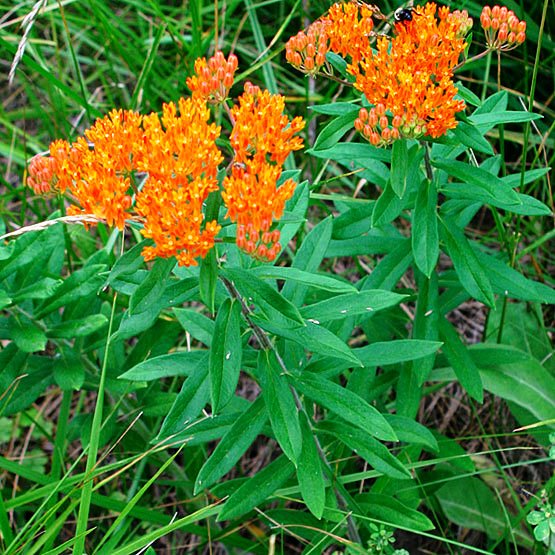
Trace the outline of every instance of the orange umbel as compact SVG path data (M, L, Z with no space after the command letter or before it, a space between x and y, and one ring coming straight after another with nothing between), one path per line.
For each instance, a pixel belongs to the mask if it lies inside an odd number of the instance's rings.
M324 22L329 41L329 47L332 52L345 56L350 56L353 63L358 62L369 51L370 45L369 36L373 34L374 23L372 16L378 12L377 8L361 3L353 2L345 3L339 2L332 5L325 16L320 19Z
M234 161L232 165L231 174L224 179L222 197L228 210L228 217L237 224L237 245L256 258L272 261L280 251L279 238L279 231L275 230L272 235L268 235L273 222L282 216L285 203L294 193L295 181L288 179L278 187L277 183L281 176L283 163L291 152L302 148L302 138L293 136L304 127L304 121L298 117L291 120L284 114L284 98L279 95L273 95L247 82L244 92L232 110L234 126L230 139L234 152Z
M520 21L516 16L513 11L506 8L496 5L492 8L486 6L483 8L480 19L481 24L486 36L486 44L489 50L501 50L506 51L515 48L524 42L526 37L526 25L525 21Z
M286 45L286 60L299 70L309 75L316 75L326 63L326 55L329 49L329 40L326 29L326 24L321 21L316 21L305 31L301 31L294 36L290 38Z
M455 98L457 90L452 80L453 71L466 46L464 35L470 29L471 21L465 12L451 12L445 6L437 10L435 3L428 3L413 14L412 20L400 22L395 25L395 37L378 37L375 52L369 49L359 62L350 64L348 70L356 79L354 86L363 93L373 107L370 111L362 110L354 126L375 146L384 146L401 137L417 138L426 135L437 138L456 126L455 114L465 108L464 102Z
M194 97L199 97L212 104L218 104L224 102L234 81L234 75L238 65L238 59L234 54L230 54L227 60L222 52L218 51L215 55L207 60L204 58L197 59L194 65L195 75L188 78L186 82Z
M174 102L164 105L161 121L155 113L145 117L143 122L144 132L143 146L137 156L137 169L148 173L148 179L137 194L135 209L144 222L143 235L156 243L154 247L145 247L143 254L146 261L156 257L175 257L180 265L196 265L195 257L204 257L214 244L214 239L220 228L216 221L203 222L203 205L209 193L217 190L217 169L223 158L215 142L220 133L220 127L208 123L209 111L205 102L196 98L179 100L179 116Z

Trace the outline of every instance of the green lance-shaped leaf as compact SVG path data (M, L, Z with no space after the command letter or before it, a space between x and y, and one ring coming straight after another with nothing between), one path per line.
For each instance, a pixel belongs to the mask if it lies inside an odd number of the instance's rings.
M400 303L407 296L388 291L371 289L355 293L349 293L342 295L338 295L329 299L303 307L300 311L304 318L320 321L318 322L342 319L349 316L368 314L394 306Z
M250 511L255 507L266 500L280 487L281 487L294 471L294 467L288 459L282 455L272 462L253 477L247 479L229 498L224 505L217 519L218 521L234 519L239 517Z
M175 261L172 257L171 259L157 259L143 281L131 296L129 303L129 311L131 315L139 314L148 311L152 306L156 305L163 295L166 283L171 271L175 265Z
M255 316L251 316L252 320L264 329L276 335L290 340L315 353L333 357L344 360L349 361L352 366L362 366L362 364L347 344L326 328L311 321L307 321L306 327L292 328L286 323L266 320Z
M408 168L409 162L408 149L406 140L398 140L393 143L391 158L391 185L395 193L399 198L403 198L407 187Z
M470 123L460 121L452 132L459 141L466 146L480 152L490 155L494 154L493 149L490 143L483 135L478 128Z
M483 401L483 386L479 370L453 326L444 318L440 318L439 323L440 336L444 343L442 349L454 370L458 380L470 395L480 403Z
M110 286L119 291L117 284L120 281L126 282L127 280L123 279L125 276L134 275L142 268L144 267L144 260L141 253L147 241L143 241L128 250L117 259L110 272L107 280Z
M281 279L287 282L291 281L299 284L335 293L353 293L357 291L352 284L330 276L318 274L301 270L295 267L275 266L266 265L254 268L250 271L256 276L265 279ZM284 292L281 293L286 296Z
M438 274L433 271L429 279L422 275L417 274L418 282L418 296L415 315L413 323L412 335L413 339L428 340L434 341L438 339L438 326L437 322L440 315L438 300L439 302ZM435 359L435 353L414 361L412 367L412 372L416 375L418 386L422 386L433 367Z
M178 321L186 332L187 332L194 338L200 341L210 348L214 335L215 322L211 319L193 309L178 308L174 308L173 311Z
M79 337L84 337L92 334L98 331L107 325L108 321L107 317L102 314L93 314L79 319L62 322L55 325L49 328L46 333L49 338L64 338L73 339Z
M390 179L386 184L380 196L375 203L372 213L371 222L372 227L382 226L390 222L400 214L405 205L405 199L399 197L394 190Z
M313 515L319 519L322 517L325 505L325 480L321 461L316 444L316 440L309 423L308 418L305 413L301 413L300 418L300 423L302 435L302 447L297 469L297 473L301 494L307 506Z
M192 351L184 351L176 352L148 359L142 362L120 375L119 379L139 381L151 381L174 376L191 376L196 370L198 365L206 361L207 352L203 350L196 350Z
M322 261L331 239L333 227L333 219L328 217L315 226L305 238L298 249L292 262L292 268L298 269L308 273L315 273ZM298 306L302 305L307 290L306 286L291 281L287 281L284 286L282 292L283 296L290 300L294 305Z
M439 250L438 220L436 211L437 199L438 197L436 187L433 181L425 181L420 187L417 194L415 206L412 217L412 249L415 262L419 269L429 278L437 262Z
M348 423L358 427L375 437L387 441L397 441L397 437L392 428L380 412L355 393L344 388L316 374L306 372L301 375L291 376L290 380L297 389L310 398L345 419Z
M434 354L442 345L440 342L434 341L409 339L403 340L395 340L383 342L377 342L354 350L354 352L365 366L381 366L414 360Z
M194 490L195 495L205 488L209 487L230 470L261 432L268 418L266 408L260 396L255 402L251 404L224 436L212 454L202 467L197 477Z
M480 262L461 229L449 218L443 217L441 221L441 233L449 254L453 262L458 277L465 290L478 300L492 307L494 303L492 287L488 277L486 269L482 267Z
M299 422L299 414L289 385L286 378L282 374L280 367L273 352L260 351L258 363L260 382L263 397L275 436L284 453L296 466L301 452L302 444L301 428Z
M394 527L397 526L416 531L425 531L434 529L434 524L427 516L405 505L391 495L372 493L366 493L357 496L356 500L366 511L367 516L387 523Z
M355 106L351 111L343 115L337 117L328 123L323 129L317 138L313 147L314 150L322 150L329 149L335 146L344 135L353 128L354 122L358 115L358 110Z
M409 239L404 239L398 246L381 259L370 275L363 279L360 283L360 288L362 291L370 289L381 289L392 290L404 274L411 263L413 258Z
M491 277L492 285L495 292L501 295L527 301L534 301L544 303L555 304L555 290L547 285L528 279L516 270L508 266L502 261L495 257L482 252L477 248L473 248L474 252L484 267L488 269L488 273Z
M469 117L469 120L477 126L490 128L496 125L510 123L521 123L536 120L543 117L539 114L522 111L503 111L495 113L488 113L474 114Z
M428 451L438 452L438 442L432 433L425 427L421 424L410 418L396 414L387 414L385 417L392 427L397 435L399 440L411 444L422 445Z
M214 335L215 339L210 350L209 371L211 390L211 398L212 410L216 413L229 402L233 395L239 378L242 355L242 349L240 323L241 308L238 301L227 299L220 308L216 319Z
M318 424L318 429L331 434L337 438L365 460L376 470L388 476L398 479L404 479L411 478L411 474L403 465L400 461L391 454L388 448L372 437L368 433L350 425L344 422L328 421L324 421Z
M217 279L217 262L215 249L214 247L200 263L199 284L200 297L210 312L210 313L214 313L215 307L215 302Z
M436 167L459 179L463 182L473 187L478 191L487 194L490 199L490 204L496 205L499 202L510 205L519 205L521 202L516 192L501 179L488 171L480 167L475 167L463 162L445 159L447 160L433 160L432 164Z
M183 431L186 426L199 416L201 412L208 402L210 397L208 375L207 354L205 358L199 361L196 368L185 381L180 392L175 399L167 415L162 424L161 430L157 439L165 438L173 434Z
M266 314L270 318L274 310L298 326L304 326L305 323L297 308L289 301L267 283L256 277L251 273L244 270L227 268L222 272L226 278L232 281L242 295L246 298L248 302L253 302L256 307Z
M59 308L84 297L91 296L96 293L103 283L105 278L99 274L107 268L104 264L90 264L71 274L39 308L35 315L37 318L41 318Z

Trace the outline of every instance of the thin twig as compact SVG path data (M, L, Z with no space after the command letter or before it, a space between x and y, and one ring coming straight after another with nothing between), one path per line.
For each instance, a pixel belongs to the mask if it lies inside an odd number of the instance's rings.
M0 240L10 237L15 236L34 231L40 231L45 229L60 222L63 223L72 224L87 223L96 224L104 220L91 214L82 214L84 215L64 216L50 220L48 220L27 226L22 227L12 232L0 236Z

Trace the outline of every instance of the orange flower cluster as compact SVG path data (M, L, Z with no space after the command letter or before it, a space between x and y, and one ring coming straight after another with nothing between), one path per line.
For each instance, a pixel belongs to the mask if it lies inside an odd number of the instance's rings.
M483 9L480 18L481 25L485 32L486 38L486 44L489 50L501 50L506 51L515 48L524 42L526 37L526 22L518 19L512 10L496 5L492 8L486 5Z
M465 108L464 101L454 99L457 92L452 80L453 72L466 46L465 37L473 24L466 11L451 11L446 7L437 8L435 3L428 3L423 7L411 9L410 16L394 24L395 35L391 37L374 34L374 19L384 19L378 8L361 2L335 3L327 14L314 23L318 32L311 34L319 40L316 48L314 38L309 41L312 25L306 32L290 39L287 48L287 59L298 68L306 70L310 53L330 50L348 59L347 71L355 78L354 87L361 91L372 106L368 109L362 108L354 127L375 146L385 146L400 138L416 138L426 135L437 138L456 125L455 114ZM371 48L369 37L377 37L375 51ZM304 49L305 57L300 53Z
M224 179L222 197L228 209L228 217L238 224L237 239L238 246L255 257L264 260L273 260L282 248L279 244L279 230L269 234L273 220L281 218L286 201L292 196L295 186L294 180L289 179L277 187L284 161L292 151L302 148L302 138L293 136L304 127L304 121L299 117L290 120L284 113L284 98L279 95L273 95L247 82L244 91L231 111L234 125L230 140L234 153L231 175Z
M350 56L353 61L358 61L363 53L367 51L369 43L367 38L373 33L374 23L372 16L380 14L376 7L354 2L346 3L339 2L332 5L326 15L311 24L306 31L301 31L296 35L290 38L286 45L286 60L298 69L310 75L316 75L326 63L326 55L329 51L345 56Z
M450 12L448 7L441 7L437 12L435 3L428 3L418 12L414 12L412 20L395 24L396 34L393 38L378 37L376 53L370 50L358 64L351 64L347 70L356 78L354 86L363 93L368 101L381 111L373 116L366 117L366 110L362 110L355 125L371 143L377 146L387 145L400 136L417 138L426 135L437 138L456 126L455 114L465 108L464 101L455 99L457 91L452 80L453 71L466 46L464 35L470 27L468 15L463 12Z
M175 256L180 265L196 265L195 257L204 257L213 246L215 237L221 228L216 221L206 222L203 227L203 205L210 192L218 190L217 171L223 157L215 142L220 134L220 128L213 124L208 123L210 112L204 101L194 98L179 99L179 116L174 102L164 105L162 118L152 114L144 118L144 147L137 163L137 170L148 173L148 178L141 190L136 194L136 212L144 221L143 235L155 242L155 247L145 247L143 254L145 260Z
M50 157L35 157L30 164L28 184L36 191L46 192L52 189L58 192L69 193L78 206L69 206L68 214L91 214L123 230L126 218L135 218L144 222L143 235L154 240L155 246L145 248L142 253L145 259L176 256L179 265L194 265L196 256L204 256L212 246L219 227L216 222L203 223L202 205L210 191L218 189L216 177L217 169L223 158L215 143L220 133L219 127L208 123L209 111L205 103L198 99L181 99L179 103L180 116L176 116L176 106L172 103L164 106L162 120L154 113L144 117L132 111L114 110L107 116L99 120L71 145L65 141L55 141L50 148ZM145 178L142 188L138 186L139 177L144 174ZM130 210L135 196L135 211Z
M288 62L301 71L312 76L316 75L326 63L326 55L329 49L329 41L325 23L321 21L315 21L306 31L301 31L294 36L290 38L286 45L286 58Z
M145 259L176 257L179 265L196 265L196 258L205 256L214 245L220 226L217 221L205 221L203 207L209 194L219 190L217 173L224 157L216 145L221 129L210 121L209 103L225 102L237 65L237 58L231 54L227 60L220 51L211 58L196 60L196 75L186 81L192 92L192 97L163 105L162 116L155 113L143 116L132 111L114 110L99 120L72 144L63 140L52 142L49 156L35 156L29 164L28 186L38 193L54 192L67 193L75 204L68 209L69 214L92 215L122 229L129 218L143 223L142 234L153 241L154 245L145 247L142 253ZM302 118L290 119L283 114L285 99L247 83L238 103L231 111L233 129L230 139L234 152L231 174L225 178L222 196L227 204L229 217L237 224L237 245L260 260L273 260L281 250L278 230L271 231L273 220L281 218L285 203L293 194L295 183L290 179L278 186L284 161L292 151L302 148L302 140L294 135L305 126Z
M238 65L238 59L234 54L230 54L227 60L222 52L218 51L214 56L207 61L204 57L196 60L194 66L196 76L188 77L186 83L194 96L198 96L210 103L217 104L224 102L228 95L230 89L234 82L234 75Z
M30 165L28 185L37 191L37 184L43 193L51 189L63 193L68 192L81 207L71 206L67 213L74 215L81 214L93 214L99 218L122 229L132 203L132 192L131 182L134 154L142 137L141 122L143 117L131 111L113 110L109 115L96 121L94 125L84 133L86 137L80 137L71 146L67 141L59 140L50 144L50 158L35 157Z
M353 63L357 63L369 50L369 36L373 35L374 22L372 17L376 15L381 16L378 8L362 3L355 2L343 3L338 2L332 5L325 16L321 18L325 25L329 40L329 47L332 52L345 56L350 56Z

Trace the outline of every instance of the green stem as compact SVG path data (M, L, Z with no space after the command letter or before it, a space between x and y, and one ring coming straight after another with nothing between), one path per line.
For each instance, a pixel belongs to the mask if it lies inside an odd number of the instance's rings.
M484 80L481 97L482 103L485 99L487 94L488 84L491 66L491 51L488 51L486 59L486 66L484 74Z
M81 555L84 553L85 539L92 496L93 486L92 473L96 465L98 454L105 390L106 374L109 350L111 345L112 331L116 307L117 291L113 299L109 324L101 371L98 391L91 429L91 435L89 443L84 485L83 485L75 535L77 538L72 551L73 555ZM125 234L122 233L122 240L121 249L123 252Z
M347 512L347 526L350 539L354 542L361 544L361 539L356 524L349 510L349 506L346 498L348 495L343 485L339 486L338 482L334 478L333 470L317 437L314 433L312 426L312 420L306 411L295 388L290 386L297 410L305 414L310 425L319 456L330 481L334 486L334 490L339 506ZM281 356L264 331L251 318L251 310L244 301L241 295L233 283L220 275L221 280L232 297L239 301L243 315L249 326L251 328L261 347L266 350L271 350L274 354L278 363L285 375L291 375Z
M504 296L503 303L499 324L499 328L497 338L497 343L500 344L502 340L504 325L505 320L508 301L508 297ZM510 266L514 267L516 259L518 243L519 241L519 236L515 237L513 252L512 253Z
M52 465L50 474L52 481L59 481L62 475L64 456L67 437L67 429L73 395L72 390L64 390L62 400L58 416L58 422L52 458ZM44 545L44 550L47 551L52 548L55 538L54 536ZM54 495L46 506L46 510L52 509L57 499ZM54 514L49 521L54 522ZM49 526L47 523L45 527L47 530Z
M464 60L458 64L453 68L453 71L456 71L462 67L467 64L478 60L485 56L491 52L490 50L484 50L484 51L470 58Z
M6 544L10 544L13 540L13 534L7 515L7 510L6 510L2 494L2 490L0 488L0 529L3 538L3 542L0 547L4 548Z

